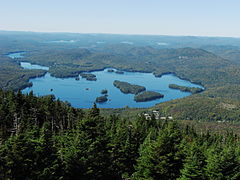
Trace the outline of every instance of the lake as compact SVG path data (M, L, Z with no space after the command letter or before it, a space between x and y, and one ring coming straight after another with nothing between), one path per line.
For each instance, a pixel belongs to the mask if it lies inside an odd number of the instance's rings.
M28 63L30 62L20 62L21 67L23 67L25 69L36 69L47 70L48 72L49 68L49 67L39 65Z
M155 104L171 100L186 97L192 94L188 92L182 92L178 90L171 89L167 86L170 84L175 84L183 86L192 87L198 87L203 88L202 86L183 80L172 74L163 75L162 77L156 77L151 73L129 72L124 72L124 74L118 74L114 72L108 72L108 69L103 69L105 70L90 72L97 76L97 81L88 81L84 79L79 76L79 81L74 78L56 78L51 76L49 72L44 75L46 76L30 79L30 83L31 81L34 86L23 89L22 92L25 94L33 91L35 95L40 96L52 94L57 98L61 100L70 102L72 106L80 108L91 108L97 97L101 96L101 90L106 89L108 90L108 97L109 101L102 103L98 103L98 107L103 108L121 108L127 106L132 107L136 107L140 108L154 106ZM147 91L154 91L159 93L164 94L164 98L146 102L134 102L134 94L124 94L117 88L113 84L114 79L115 80L123 81L138 85L145 86ZM29 69L42 68L47 68L43 66L21 63L21 67Z
M49 67L43 66L32 64L28 62L20 62L21 67L23 67L25 69L38 69L45 70L49 70ZM19 59L24 57L23 55L27 52L21 51L19 52L8 53L7 56L13 59Z
M7 56L13 59L19 58L23 58L24 57L23 54L27 53L23 51L18 51L20 52L11 52L7 54Z

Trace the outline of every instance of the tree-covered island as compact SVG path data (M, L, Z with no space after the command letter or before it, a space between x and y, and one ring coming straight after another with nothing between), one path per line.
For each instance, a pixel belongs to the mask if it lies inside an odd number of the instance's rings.
M144 102L153 100L161 98L165 97L164 96L164 95L160 93L151 91L146 91L144 92L143 92L134 96L134 101L139 102Z
M205 89L194 87L190 87L182 86L174 84L169 84L169 88L173 89L177 89L183 92L189 92L193 94L199 93L203 91Z
M146 90L147 89L143 86L131 84L130 83L121 81L115 80L113 83L114 86L120 89L120 91L126 94L137 94L141 92Z
M103 89L102 91L101 89L101 94L105 94L105 96L108 92L108 90L107 89Z
M114 69L108 69L107 72L114 72Z
M84 78L89 81L96 81L97 80L96 75L92 74L85 73L81 73L80 75L83 79Z
M99 103L106 102L108 99L106 95L102 96L96 98L96 102Z

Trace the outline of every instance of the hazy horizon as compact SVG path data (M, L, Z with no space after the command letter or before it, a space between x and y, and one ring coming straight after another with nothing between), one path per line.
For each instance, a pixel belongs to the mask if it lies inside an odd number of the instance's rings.
M53 31L54 32L44 31L33 31L15 30L8 30L0 29L0 32L9 32L26 33L35 33L58 34L58 33L61 34L91 34L108 35L115 35L138 36L161 36L178 37L201 37L218 38L236 38L236 39L240 38L240 36L238 37L237 35L236 37L232 36L217 36L211 35L213 36L201 35L174 35L168 34L137 34L131 33L133 34L127 33L103 33L91 32L93 33L87 32L66 32L62 31L57 32Z

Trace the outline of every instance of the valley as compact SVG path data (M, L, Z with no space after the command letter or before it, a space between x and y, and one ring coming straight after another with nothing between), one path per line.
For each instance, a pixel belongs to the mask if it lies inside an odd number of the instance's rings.
M33 40L34 35L30 35L20 40L19 44L1 50L2 54L1 58L6 60L0 63L12 63L11 68L14 67L18 71L23 71L26 75L16 78L17 83L9 83L15 81L15 72L13 76L14 79L9 82L10 78L3 78L1 87L5 89L24 89L23 92L28 94L32 89L35 94L40 96L49 94L53 94L58 98L64 101L68 101L75 107L89 108L100 94L99 92L104 88L108 89L109 93L108 101L104 103L99 104L99 108L122 108L126 106L131 107L151 107L156 104L188 96L190 92L183 92L165 87L171 84L175 84L181 86L192 87L191 83L181 84L188 81L199 84L193 86L199 88L204 88L204 92L195 95L191 95L191 98L187 98L186 102L196 98L210 98L215 102L219 96L224 101L231 101L234 105L240 97L238 91L240 89L239 80L239 76L240 67L231 61L223 58L206 50L198 49L202 47L212 51L218 47L212 44L217 39L205 38L192 39L193 43L189 43L189 39L178 37L150 36L144 37L140 40L138 36L99 35L92 37L80 34L72 36L70 40L63 38L65 34L54 36L48 34L44 34ZM120 93L111 84L107 85L109 80L112 82L116 80L124 81L130 83L146 86L147 90L154 91L164 94L164 98L142 103L134 103L133 95ZM227 40L218 38L219 47L228 49L230 40L237 47L239 42L234 39ZM144 43L145 39L154 39L159 42L166 42L167 46L162 46ZM82 73L88 73L97 77L91 77L94 81L85 81L78 75ZM19 57L7 59L5 55L11 52L16 52ZM132 44L120 43L125 38L129 38L128 42L133 42ZM114 103L114 97L119 97L122 100ZM124 74L118 74L111 71L117 71L124 72ZM71 83L71 85L62 85L63 82ZM180 41L184 42L181 46L176 43ZM13 71L9 69L8 74L9 77ZM191 48L184 47L184 43L189 45ZM46 37L52 43L46 43ZM91 41L82 41L83 37ZM36 83L43 83L41 88ZM109 37L113 37L110 41L106 41ZM58 87L53 83L59 82ZM105 78L99 80L97 76ZM139 78L144 78L144 81L140 81ZM55 39L60 37L61 41ZM73 93L63 93L63 91L69 92ZM10 40L13 37L8 35ZM92 97L86 100L85 97ZM168 106L168 103L161 104ZM161 78L163 82L158 82ZM31 73L35 75L28 76ZM89 45L96 43L94 46ZM9 40L8 44L12 44ZM72 43L64 43L68 41ZM171 106L167 109L171 110Z

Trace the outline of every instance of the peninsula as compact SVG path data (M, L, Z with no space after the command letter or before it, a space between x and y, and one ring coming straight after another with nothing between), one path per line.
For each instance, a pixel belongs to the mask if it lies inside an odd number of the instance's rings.
M190 87L182 86L174 84L169 84L169 88L173 89L177 89L183 92L189 92L193 94L199 93L203 91L204 89L196 87Z

